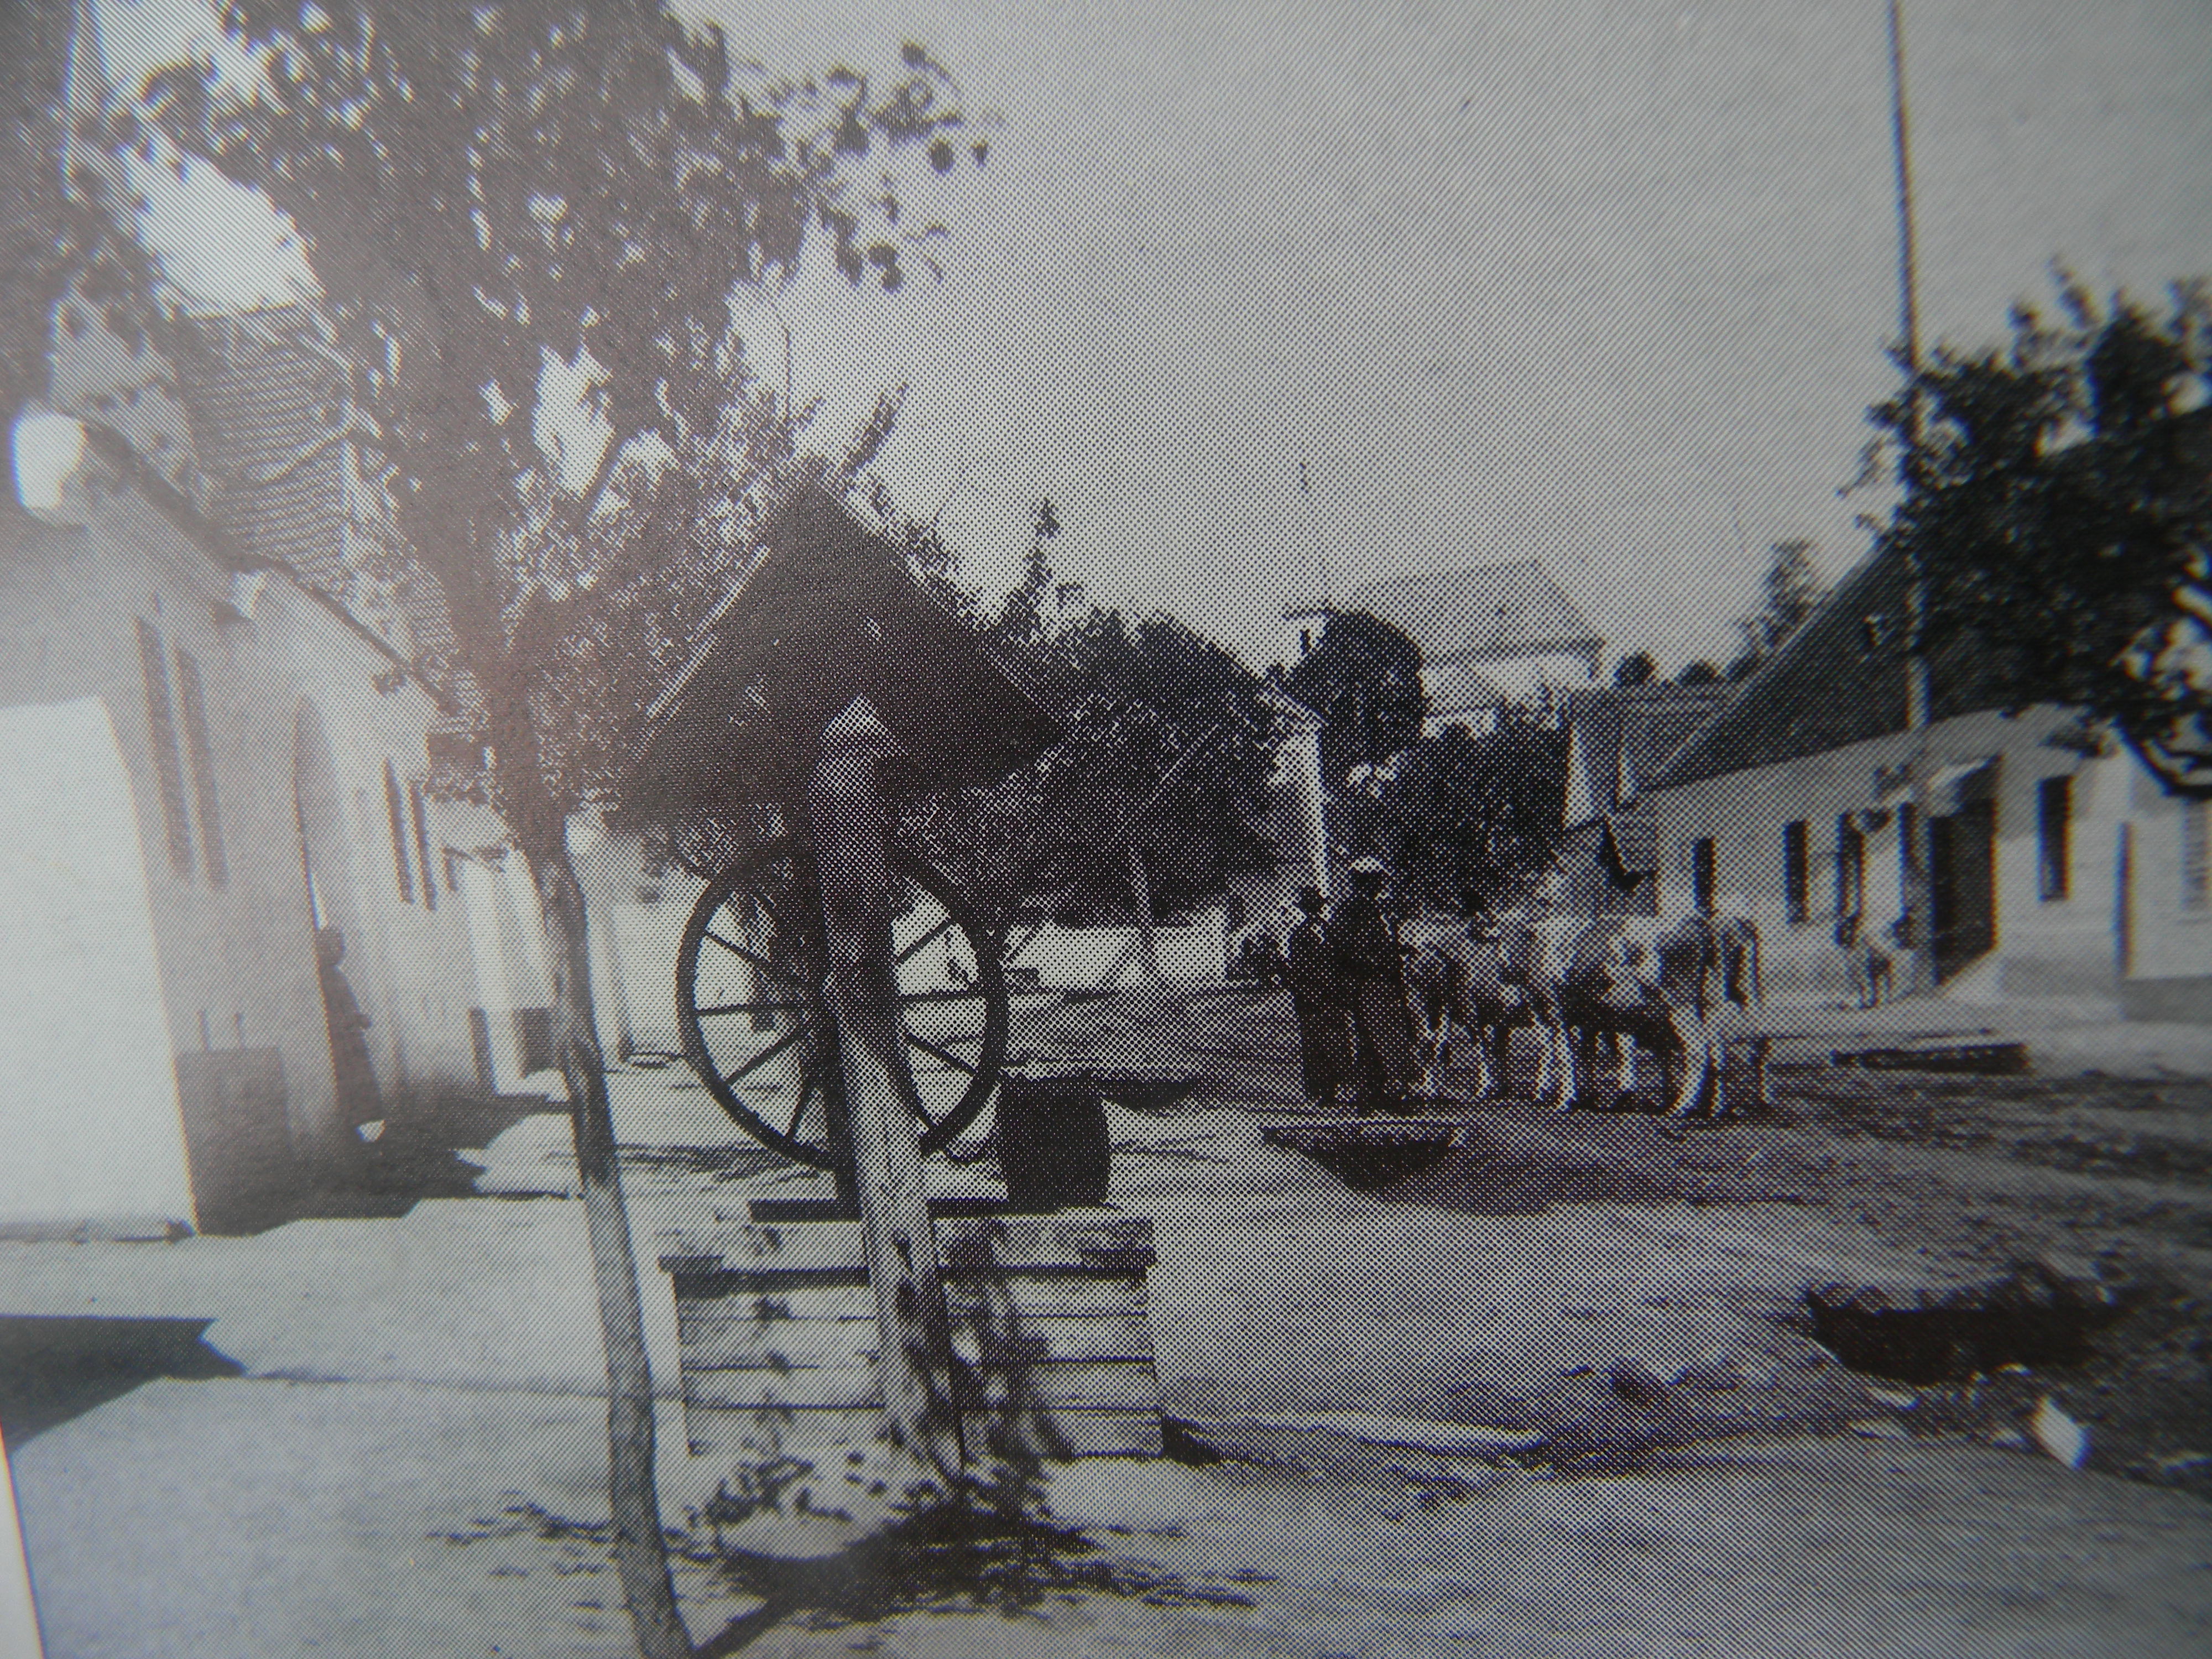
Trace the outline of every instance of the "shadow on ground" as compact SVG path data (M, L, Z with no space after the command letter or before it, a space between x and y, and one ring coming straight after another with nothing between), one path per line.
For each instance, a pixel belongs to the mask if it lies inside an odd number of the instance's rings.
M244 1368L204 1342L204 1334L213 1321L200 1319L58 1316L0 1316L0 1436L12 1450L52 1429L158 1378L206 1379L244 1375Z

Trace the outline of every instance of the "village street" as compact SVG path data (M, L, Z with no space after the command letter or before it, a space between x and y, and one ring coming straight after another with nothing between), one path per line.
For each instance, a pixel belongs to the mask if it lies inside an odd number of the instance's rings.
M1052 1507L1097 1547L1039 1566L1033 1609L902 1606L827 1566L723 1573L690 1514L714 1490L713 1460L685 1457L670 1301L653 1240L757 1196L809 1189L727 1125L681 1067L625 1069L614 1084L663 1408L663 1510L686 1534L678 1585L695 1640L745 1653L2185 1654L2203 1651L2212 1613L2203 1311L2212 1293L2212 1147L2197 1033L2156 1026L2052 1030L2041 1076L2008 1079L1843 1073L1785 1043L1773 1119L1677 1131L1643 1116L1553 1118L1527 1107L1470 1109L1462 1147L1433 1169L1370 1194L1261 1139L1263 1125L1292 1123L1281 1011L1236 990L1187 1001L1170 1026L1142 995L1069 1006L1027 1023L1033 1065L1066 1047L1164 1072L1176 1054L1115 1038L1176 1030L1182 1051L1214 1050L1195 1097L1112 1109L1115 1204L1154 1223L1150 1319L1166 1407L1187 1462L1091 1459L1056 1474ZM477 1158L486 1196L428 1200L395 1219L298 1221L255 1238L0 1246L0 1287L10 1314L173 1320L147 1370L13 1397L12 1464L50 1655L628 1652L629 1635L604 1549L603 1372L565 1118L524 1116ZM2038 1255L2111 1285L2118 1314L2081 1354L2002 1369L1974 1388L1861 1375L1814 1341L1806 1292L1834 1285L1905 1303L1984 1287ZM2069 1468L2036 1443L2046 1398L2089 1435L2084 1468ZM944 1189L987 1190L981 1170L936 1162Z

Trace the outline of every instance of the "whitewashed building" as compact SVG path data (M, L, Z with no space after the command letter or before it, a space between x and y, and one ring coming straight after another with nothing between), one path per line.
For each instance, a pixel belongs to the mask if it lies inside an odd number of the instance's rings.
M264 1224L345 1179L376 1124L416 1128L532 1071L526 1012L546 1000L526 970L541 933L527 882L496 867L496 823L429 796L432 739L453 714L416 666L442 640L442 610L380 514L349 428L349 380L299 307L206 322L202 350L179 365L125 351L94 325L73 329L64 301L51 410L15 422L16 488L0 506L0 882L11 896L0 933L0 1232L224 1231ZM318 968L318 929L343 935L337 1006L349 997L368 1021L351 1071L331 1031L334 978ZM486 900L514 914L487 942Z
M1431 732L1460 723L1478 732L1490 729L1500 708L1509 704L1534 704L1595 685L1605 642L1539 561L1523 560L1413 577L1373 580L1352 590L1344 609L1373 614L1400 629L1419 647L1430 709L1426 728Z
M2205 804L2173 799L2125 751L2093 739L2074 710L2037 703L2006 712L2020 694L2000 641L1963 639L1930 661L1933 722L1922 735L1906 731L1902 641L1907 590L1899 560L1877 556L1849 577L1798 633L1668 763L1648 792L1657 825L1658 902L1665 914L1709 905L1754 915L1765 934L1771 994L1830 997L1841 992L1836 920L1856 912L1878 934L1903 912L1906 839L1922 835L1911 810L1908 763L1916 763L1930 796L1926 842L1933 900L1933 946L1940 989L1958 999L2052 998L2116 1007L2136 1018L2212 1021L2212 831Z

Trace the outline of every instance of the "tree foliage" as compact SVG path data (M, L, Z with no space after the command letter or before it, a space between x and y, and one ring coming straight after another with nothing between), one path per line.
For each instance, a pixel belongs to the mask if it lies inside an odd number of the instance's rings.
M241 89L199 64L159 75L147 91L150 113L180 146L267 194L298 225L357 373L356 417L385 459L401 530L443 587L458 647L448 672L477 695L494 762L493 793L527 848L550 848L590 767L557 751L580 705L562 691L580 651L657 631L609 615L687 563L726 580L734 508L764 471L787 460L796 422L754 388L732 322L735 289L787 278L818 231L848 277L895 289L943 228L903 223L895 186L859 202L852 177L903 146L947 169L961 118L949 72L915 46L896 85L881 88L850 70L785 81L749 75L713 26L694 33L658 3L530 0L475 8L343 0L310 8L234 0L224 20L266 52L265 82ZM580 419L548 390L561 368L584 377ZM638 683L623 664L603 678Z
M1770 551L1770 563L1762 582L1762 603L1758 609L1737 619L1736 625L1743 641L1741 649L1729 665L1725 676L1731 683L1747 678L1780 649L1809 618L1826 593L1812 560L1813 546L1808 540L1793 539L1774 544Z
M1522 707L1508 707L1489 732L1477 733L1457 723L1420 739L1399 756L1372 793L1371 840L1361 848L1387 858L1403 887L1442 908L1456 908L1471 893L1490 898L1547 861L1561 829L1566 781L1566 738L1564 728Z
M1635 687L1653 682L1657 672L1656 661L1649 651L1638 650L1621 657L1615 665L1613 684L1619 687Z
M119 198L112 170L78 163L104 143L118 147L128 141L127 130L79 132L70 144L61 101L69 56L71 9L64 0L14 0L0 11L0 413L10 416L46 389L48 349L55 305L72 288L122 339L142 341L159 321L155 264L131 231L136 204ZM64 167L72 174L72 188L64 189Z
M1133 898L1125 849L1133 845L1142 855L1156 911L1182 913L1224 893L1231 876L1264 862L1277 717L1263 679L1230 652L1164 612L1133 618L1091 602L1079 584L1061 579L1045 549L1060 523L1049 502L1041 504L1023 580L994 609L958 580L957 564L927 526L906 526L908 560L939 592L969 614L980 634L1065 724L1066 737L1030 767L988 787L941 793L912 805L902 830L999 917L1041 902L1068 919L1089 923L1126 918Z
M2018 702L2069 702L2108 725L2172 792L2212 799L2212 295L2203 280L2176 285L2159 307L2119 295L2102 303L2075 283L2063 282L2055 316L2018 307L2007 343L1975 350L1942 345L1870 417L1897 462L1905 492L1882 533L1884 544L1917 562L1927 580L1926 648L1932 654L1964 636L2009 658Z
M1285 691L1322 717L1324 781L1333 790L1342 785L1354 768L1381 766L1419 739L1429 709L1419 645L1392 623L1369 612L1352 611L1331 614L1315 647L1286 672Z

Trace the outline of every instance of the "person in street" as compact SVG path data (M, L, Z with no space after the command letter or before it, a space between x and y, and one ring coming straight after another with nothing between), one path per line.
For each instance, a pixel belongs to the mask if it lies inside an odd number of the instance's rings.
M1407 1104L1414 1089L1415 1057L1401 947L1395 925L1381 902L1386 873L1379 860L1364 857L1349 866L1354 892L1339 906L1328 933L1350 1012L1360 1082L1360 1110L1389 1109Z
M315 929L315 945L332 1059L337 1104L343 1121L352 1126L365 1126L381 1122L384 1117L380 1093L365 1033L373 1022L363 1010L341 965L347 946L341 929L326 925Z
M1304 918L1291 933L1283 975L1291 989L1299 1040L1304 1090L1310 1102L1325 1110L1335 1109L1339 1086L1354 1077L1349 1013L1324 921L1326 899L1319 889L1309 886L1301 890L1297 900Z

